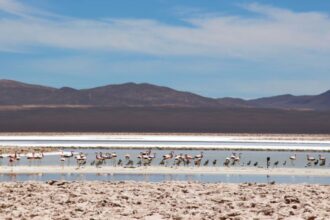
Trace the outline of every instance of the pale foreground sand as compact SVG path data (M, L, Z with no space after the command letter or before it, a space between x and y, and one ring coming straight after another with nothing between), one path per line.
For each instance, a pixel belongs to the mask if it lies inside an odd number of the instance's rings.
M79 168L75 166L4 166L0 166L0 174L38 174L57 173L61 174L66 173L89 173L112 174L207 174L211 175L226 174L255 175L283 175L310 176L330 176L330 169L312 168L273 168L265 169L267 168L245 167L176 167L165 167L161 166L139 167L131 168L107 166L102 167L88 166Z
M47 183L39 182L14 182L0 183L1 194L0 207L0 219L112 219L243 219L330 219L330 186L319 185L245 184L208 184L181 182L148 183L138 182L61 182L51 181Z

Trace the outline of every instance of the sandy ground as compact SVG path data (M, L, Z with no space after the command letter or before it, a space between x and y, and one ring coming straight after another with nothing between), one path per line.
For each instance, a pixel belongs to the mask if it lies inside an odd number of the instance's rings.
M13 173L18 174L59 173L94 173L123 174L207 174L211 175L228 174L253 175L274 175L317 176L330 176L330 169L312 168L314 169L302 168L273 168L265 169L267 168L244 167L229 167L231 168L223 167L166 167L160 166L140 167L130 168L118 167L106 166L98 168L94 166L88 166L79 168L75 166L24 166L0 166L0 174L11 174Z
M0 207L0 219L59 219L138 219L240 219L330 219L330 186L318 185L246 184L207 184L183 182L146 183L140 182L77 182L49 181L48 183L38 182L14 182L0 183L1 194Z

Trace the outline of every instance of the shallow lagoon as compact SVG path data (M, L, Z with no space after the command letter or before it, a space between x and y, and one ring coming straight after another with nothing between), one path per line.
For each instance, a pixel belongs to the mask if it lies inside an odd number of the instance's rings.
M235 164L234 166L248 166L249 161L251 161L249 166L253 166L257 162L256 167L266 167L266 158L270 156L270 161L271 167L274 167L274 163L278 161L278 167L299 168L305 168L307 164L306 154L308 154L318 159L319 155L325 156L327 160L325 166L314 165L314 163L307 167L311 169L316 168L330 169L330 152L301 152L279 151L234 151L237 154L241 154L240 158L240 162ZM101 148L97 149L93 148L94 149L65 149L66 152L74 151L75 153L82 152L87 155L87 164L92 163L95 159L96 152L111 153L116 153L118 158L106 160L105 166L116 166L121 159L123 164L127 162L124 157L127 153L130 157L134 162L135 166L139 160L138 156L141 151L145 151L145 149L105 149ZM76 160L73 158L67 158L64 162L60 161L60 155L48 155L40 160L29 160L25 157L21 157L21 160L15 163L15 167L21 165L25 166L34 165L32 166L51 165L77 166ZM207 166L213 166L214 160L217 160L215 166L223 166L226 157L232 156L233 151L220 150L203 150L204 157L202 161L202 166L207 160L209 161ZM152 150L152 154L155 153L157 157L153 160L151 165L158 165L162 159L162 155L169 154L172 150ZM174 150L174 155L185 154L191 155L193 156L201 153L201 150ZM6 158L0 159L0 165L8 165L10 161ZM296 160L292 161L288 158L296 153ZM169 163L169 165L173 165L174 161L173 158ZM189 166L193 166L192 162Z

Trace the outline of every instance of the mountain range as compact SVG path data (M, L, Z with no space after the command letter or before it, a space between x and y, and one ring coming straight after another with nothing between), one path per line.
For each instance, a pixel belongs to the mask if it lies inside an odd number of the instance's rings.
M330 90L324 93L317 95L294 96L289 94L250 100L246 100L237 98L220 98L218 99L205 97L188 92L179 91L169 88L145 83L139 84L133 83L129 83L114 85L110 85L88 89L76 89L68 87L58 88L29 84L11 80L0 80L0 105L4 106L13 105L60 105L95 106L120 107L177 107L200 108L262 108L294 110L318 110L316 111L330 110Z

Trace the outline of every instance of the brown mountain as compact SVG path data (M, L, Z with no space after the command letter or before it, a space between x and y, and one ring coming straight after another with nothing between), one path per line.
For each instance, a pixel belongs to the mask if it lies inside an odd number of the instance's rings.
M330 110L330 90L326 92L319 95L302 96L284 95L265 98L256 99L254 100L250 100L249 103L250 104L255 107L270 108L285 109L289 109L312 110Z
M9 80L0 80L0 132L132 132L199 132L268 133L319 133L330 134L330 91L316 96L299 96L285 95L253 100L247 100L231 98L214 99L204 97L187 92L181 92L169 88L146 84L129 83L118 85L111 85L89 89L79 90L67 87L59 88L61 89L23 83ZM321 111L300 111L303 109L323 110Z
M10 105L33 104L43 104L48 101L47 100L48 95L49 96L57 90L53 88L36 85L32 85L19 82L10 80L0 80L0 104L3 105Z
M163 87L144 83L140 84L132 83L128 83L116 85L109 85L95 88L78 90L73 88L65 87L59 89L55 88L28 84L10 80L0 80L0 105L73 105L96 106L121 107L184 107L207 108L260 108L283 109L308 110L330 110L330 90L319 95L302 96L284 95L250 100L246 100L234 98L228 98L214 99L201 96L188 92L177 91L167 87Z
M8 80L0 80L0 104L3 105L85 105L100 106L129 107L160 107L164 106L177 107L218 107L222 105L217 102L217 100L200 96L192 93L177 91L166 87L162 87L144 83L142 84L129 83L117 85L110 85L89 89L76 90L72 88L66 87L59 89L34 85Z

